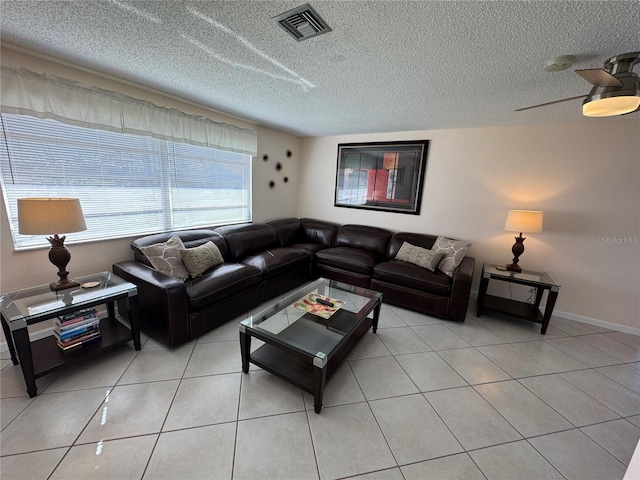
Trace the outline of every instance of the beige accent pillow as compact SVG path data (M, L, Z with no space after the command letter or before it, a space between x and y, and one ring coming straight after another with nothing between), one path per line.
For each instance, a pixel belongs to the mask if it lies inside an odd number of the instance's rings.
M218 247L213 242L209 241L204 244L197 247L181 250L182 259L186 268L192 277L195 278L203 274L208 269L224 262L224 259Z
M395 259L414 264L432 271L434 271L442 256L442 252L438 252L413 245L408 242L403 242L403 243L397 253Z
M439 236L436 240L432 248L432 251L441 252L443 256L438 265L437 268L448 276L452 277L454 271L459 265L472 244L469 242L455 240Z
M188 279L189 274L182 260L181 251L185 248L183 243L177 235L170 238L167 242L155 244L139 248L147 258L153 267L158 271L166 275L182 280Z

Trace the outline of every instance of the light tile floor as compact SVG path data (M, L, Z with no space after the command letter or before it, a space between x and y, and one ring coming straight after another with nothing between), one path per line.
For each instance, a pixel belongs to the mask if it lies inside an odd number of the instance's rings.
M142 351L137 352L129 345L38 379L39 396L29 400L19 366L12 365L6 352L2 355L0 401L0 475L2 479L271 479L473 479L622 479L640 435L640 337L553 317L547 335L541 335L537 324L488 314L476 319L474 303L464 323L447 322L384 304L377 336L369 331L328 385L321 414L314 414L312 396L253 366L247 375L241 373L237 322L232 322L172 351L145 337Z

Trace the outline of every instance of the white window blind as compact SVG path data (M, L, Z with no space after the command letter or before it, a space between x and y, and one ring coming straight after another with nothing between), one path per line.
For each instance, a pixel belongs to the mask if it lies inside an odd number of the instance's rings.
M213 226L250 220L251 155L142 136L81 127L29 116L2 113L3 144L0 148L0 170L4 197L16 250L48 244L44 236L27 236L18 234L17 199L27 197L79 197L86 219L87 231L69 234L67 243L139 235L170 230Z

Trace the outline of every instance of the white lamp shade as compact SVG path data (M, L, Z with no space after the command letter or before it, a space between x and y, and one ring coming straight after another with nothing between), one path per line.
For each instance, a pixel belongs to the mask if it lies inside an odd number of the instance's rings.
M509 210L504 229L508 231L524 233L539 233L542 231L543 217L543 211L518 210Z
M19 233L27 235L42 235L68 233L83 231L87 229L83 213L79 199L73 198L25 198L17 200L18 208L18 213Z

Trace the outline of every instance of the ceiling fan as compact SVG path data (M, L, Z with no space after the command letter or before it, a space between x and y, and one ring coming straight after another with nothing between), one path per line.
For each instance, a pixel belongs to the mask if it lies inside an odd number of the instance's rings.
M637 74L632 71L633 67L640 62L640 52L633 52L615 56L606 60L603 68L574 70L574 71L594 86L588 94L562 99L518 109L514 111L522 111L558 103L580 98L584 98L583 107L583 115L591 117L605 117L626 114L638 110L640 106L640 79ZM554 70L565 69L561 67Z

